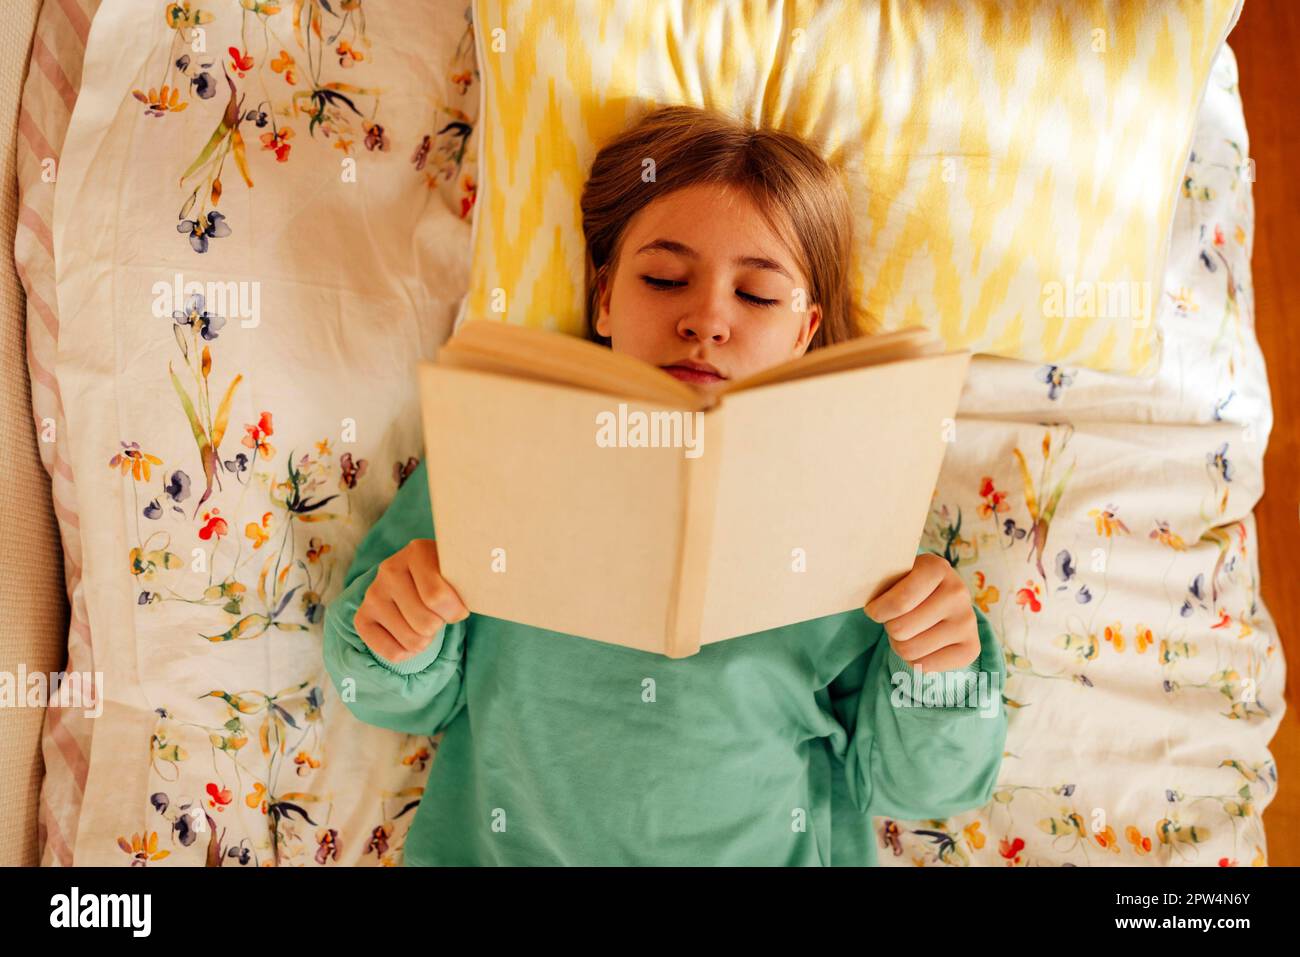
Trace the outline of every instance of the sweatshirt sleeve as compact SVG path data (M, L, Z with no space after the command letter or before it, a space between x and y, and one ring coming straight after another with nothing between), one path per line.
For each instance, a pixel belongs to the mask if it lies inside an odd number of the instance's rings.
M361 720L378 726L412 734L434 734L450 723L464 706L463 667L467 626L474 616L442 626L430 644L420 653L401 662L390 662L366 646L354 627L355 615L382 562L416 538L435 538L429 496L426 464L422 461L403 483L387 509L363 539L344 578L343 590L327 605L323 630L323 657L326 668L345 705Z
M849 793L859 812L908 820L940 820L987 803L992 797L1001 765L1007 732L1007 721L1001 693L1005 677L1003 657L988 619L974 605L981 648L979 657L967 667L946 672L925 672L919 681L915 670L893 651L883 626L862 614L869 637L867 649L831 683L831 701L837 716L848 736L844 763Z

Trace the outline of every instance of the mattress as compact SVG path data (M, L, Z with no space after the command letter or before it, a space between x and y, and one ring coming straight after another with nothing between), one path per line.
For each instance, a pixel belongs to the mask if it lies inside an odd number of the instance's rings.
M360 725L337 697L320 661L320 610L339 588L352 551L422 455L414 377L400 374L444 340L467 281L476 74L463 6L440 2L435 17L342 22L269 23L265 44L243 46L232 4L214 4L215 60L266 83L271 110L249 108L244 143L203 155L230 101L219 67L173 57L174 25L107 1L86 33L85 83L67 134L50 226L54 262L28 249L27 281L44 302L46 331L28 343L36 414L62 415L53 472L73 603L69 669L103 672L103 715L50 709L41 813L43 864L383 866L396 864L439 740ZM1253 508L1262 491L1262 458L1272 419L1263 361L1254 335L1249 263L1253 227L1247 141L1232 54L1224 48L1205 97L1177 211L1158 313L1164 361L1155 378L1141 379L976 355L922 543L950 556L1007 650L1010 730L999 788L989 806L942 822L872 821L885 865L1265 864L1268 852L1261 817L1278 784L1268 744L1282 716L1285 663L1259 592ZM186 281L236 284L222 311L190 300ZM202 449L219 420L226 434L216 468ZM57 131L57 105L47 97L34 122ZM26 196L38 189L30 162L19 185ZM329 57L299 53L326 37ZM32 70L29 93L49 78Z

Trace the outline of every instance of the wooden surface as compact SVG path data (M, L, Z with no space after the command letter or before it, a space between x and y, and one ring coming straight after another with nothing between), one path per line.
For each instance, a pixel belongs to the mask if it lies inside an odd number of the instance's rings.
M1266 361L1275 419L1265 458L1265 493L1256 509L1262 597L1276 623L1288 664L1287 713L1271 748L1278 765L1279 791L1264 814L1270 866L1300 866L1300 716L1296 697L1300 686L1300 559L1294 546L1300 515L1300 312L1295 298L1300 290L1296 230L1300 222L1300 181L1293 167L1300 151L1300 71L1295 54L1300 47L1300 4L1294 0L1245 0L1243 12L1228 40L1237 57L1250 151L1256 165L1254 192L1256 219L1252 266L1256 305L1256 329Z

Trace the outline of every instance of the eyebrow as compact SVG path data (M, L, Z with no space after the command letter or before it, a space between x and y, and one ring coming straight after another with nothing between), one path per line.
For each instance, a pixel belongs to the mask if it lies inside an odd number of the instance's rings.
M693 259L698 259L699 255L694 249L682 243L672 240L660 238L646 244L637 250L637 254L658 250L676 254ZM776 271L793 282L793 278L787 270L779 263L768 258L756 256L740 256L733 260L733 265Z

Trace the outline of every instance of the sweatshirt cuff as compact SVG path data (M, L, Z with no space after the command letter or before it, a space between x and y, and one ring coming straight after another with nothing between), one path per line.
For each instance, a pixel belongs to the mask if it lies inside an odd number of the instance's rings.
M958 680L950 676L979 674L979 658L960 668L935 671L922 669L919 673L913 666L895 652L891 645L886 644L885 668L891 688L900 686L906 699L915 703L932 702L943 707L970 707L969 701L963 699L963 683L975 692L978 685L965 678Z
M396 662L391 661L380 655L372 649L366 646L371 655L380 665L393 672L400 675L409 675L423 671L433 663L441 653L447 625L440 626L438 635L421 651L412 657Z
M893 645L888 644L888 639L885 643L885 667L889 668L889 674L900 671L905 672L910 677L917 675L917 669L893 649ZM931 675L946 675L954 671L979 673L979 656L973 661L962 668L950 668L944 671L921 671L922 679L928 681Z

